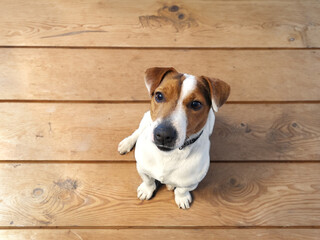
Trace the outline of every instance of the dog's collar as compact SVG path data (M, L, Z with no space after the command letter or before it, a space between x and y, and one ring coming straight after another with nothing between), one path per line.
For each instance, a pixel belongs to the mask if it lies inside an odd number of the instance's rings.
M198 140L202 134L203 132L203 130L202 130L199 135L194 138L190 139L185 141L183 145L180 147L179 146L179 150L181 150L185 148L187 146L192 144Z

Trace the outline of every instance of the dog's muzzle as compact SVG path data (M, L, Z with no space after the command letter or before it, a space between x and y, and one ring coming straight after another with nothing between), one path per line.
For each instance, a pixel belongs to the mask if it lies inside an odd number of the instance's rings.
M169 123L171 122L164 122L160 124L154 129L153 135L154 133L154 142L155 144L158 148L159 149L163 151L169 151L173 150L177 139L177 132L175 128Z

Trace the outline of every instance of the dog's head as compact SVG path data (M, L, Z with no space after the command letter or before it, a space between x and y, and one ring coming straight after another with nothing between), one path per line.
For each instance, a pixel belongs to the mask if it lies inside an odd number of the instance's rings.
M179 73L173 68L160 68L156 67L147 69L145 75L145 83L151 97L151 108L150 113L154 124L153 133L153 141L160 150L165 151L169 151L182 146L187 138L199 132L204 126L207 120L209 111L211 107L217 112L219 108L226 102L230 92L230 86L226 83L220 80L203 76L199 77Z

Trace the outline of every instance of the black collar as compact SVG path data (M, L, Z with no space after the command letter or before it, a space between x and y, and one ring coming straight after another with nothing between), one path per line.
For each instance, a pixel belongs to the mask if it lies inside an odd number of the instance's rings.
M192 144L197 141L202 134L203 132L203 130L202 130L199 135L194 138L190 139L185 141L183 145L180 147L179 146L179 150L181 150L185 148L187 146Z

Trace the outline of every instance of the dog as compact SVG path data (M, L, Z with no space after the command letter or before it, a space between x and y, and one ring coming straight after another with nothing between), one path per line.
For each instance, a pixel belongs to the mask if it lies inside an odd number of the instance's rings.
M152 197L156 187L155 179L166 185L168 190L174 190L175 201L179 208L188 209L192 201L190 192L194 190L206 175L210 164L210 136L214 127L215 117L214 113L225 103L229 96L230 92L230 86L222 80L202 76L198 77L192 75L179 73L173 68L164 68L154 67L146 70L145 75L145 84L151 98L151 108L144 115L137 130L130 136L121 141L118 146L118 150L121 155L131 151L136 144L135 154L137 170L143 181L137 190L137 195L140 200L148 200Z

